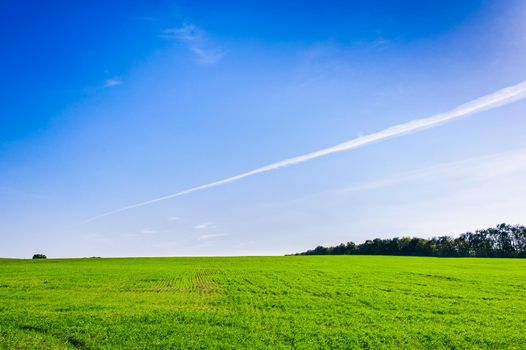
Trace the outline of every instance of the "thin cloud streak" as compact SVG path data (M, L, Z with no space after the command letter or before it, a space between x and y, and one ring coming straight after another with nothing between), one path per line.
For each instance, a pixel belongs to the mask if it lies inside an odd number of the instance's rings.
M206 32L195 25L187 23L182 26L177 28L172 28L164 30L161 36L168 39L174 39L185 44L193 54L197 63L202 64L213 64L218 62L224 55L224 51L211 43Z
M404 173L387 178L355 186L345 188L337 191L341 193L356 192L374 190L412 181L434 177L447 178L455 178L456 180L467 179L471 181L476 180L482 181L517 172L526 170L526 149L521 149L509 152L478 157L465 160L439 164Z
M152 229L146 228L140 231L142 232L140 233L145 234L154 234L158 231Z
M105 88L109 88L117 86L122 84L123 83L122 80L115 78L113 79L109 79L105 81L104 86Z
M267 165L241 174L217 181L187 189L176 193L145 201L127 206L90 218L85 222L89 222L103 217L136 208L182 196L195 192L228 184L251 176L287 167L332 154L350 150L383 140L408 134L428 129L464 117L495 108L526 98L526 80L518 84L504 88L493 93L479 98L459 106L449 111L426 118L418 119L393 126L378 132L356 138L334 146Z
M193 226L195 227L192 228L200 230L208 228L214 225L213 224L212 222L206 222L204 223Z
M209 234L201 235L199 238L199 240L210 240L208 239L223 237L228 236L228 234L224 233L219 233L217 234Z

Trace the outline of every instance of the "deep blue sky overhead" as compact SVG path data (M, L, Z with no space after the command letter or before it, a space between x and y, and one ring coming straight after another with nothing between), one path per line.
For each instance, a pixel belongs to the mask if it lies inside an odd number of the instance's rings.
M321 244L363 240L380 236L455 234L503 222L526 224L526 100L519 101L424 131L384 141L241 180L234 183L124 211L86 222L89 218L133 204L233 176L267 164L314 151L415 119L429 117L526 79L526 4L522 1L418 1L308 2L90 1L19 1L0 2L0 78L0 241L0 257L27 257L39 251L51 256L205 255L278 254L300 251Z

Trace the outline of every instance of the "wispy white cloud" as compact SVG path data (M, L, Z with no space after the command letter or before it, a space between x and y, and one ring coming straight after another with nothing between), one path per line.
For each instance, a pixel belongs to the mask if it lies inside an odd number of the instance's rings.
M225 233L218 233L216 234L205 234L200 236L199 239L200 240L208 240L213 238L217 238L227 236L229 235Z
M306 202L319 202L321 197L329 196L331 199L335 195L345 195L349 193L363 192L379 190L408 184L412 186L430 181L434 183L454 180L455 185L461 183L465 185L474 184L480 188L482 182L526 171L526 149L521 149L470 158L457 161L441 163L409 171L391 175L388 177L375 179L366 182L355 184L341 188L314 193L302 196L282 202L273 202L264 204L264 207L278 207Z
M339 192L356 192L380 189L399 184L423 179L439 177L443 179L448 178L453 178L457 180L482 181L517 172L526 170L526 148L512 151L467 159L453 162L442 163L393 176L349 187L339 190Z
M180 27L165 29L162 33L162 37L169 39L176 40L186 45L193 54L197 63L204 64L213 64L218 62L224 55L224 50L212 43L208 36L208 34L202 29L193 24L186 23Z
M157 233L157 231L153 229L147 228L145 228L141 230L141 233L144 234L153 234Z
M122 84L123 83L122 80L121 80L117 78L113 78L105 81L104 86L105 88L109 88L117 86Z
M526 98L526 80L518 84L504 88L493 93L476 99L455 108L449 111L428 117L396 125L374 133L358 137L337 145L303 155L287 159L245 172L228 178L191 188L182 191L146 201L141 202L110 211L87 220L89 222L102 217L135 208L182 196L195 192L228 184L242 179L248 177L298 164L329 155L354 149L365 146L372 143L421 131L447 123L457 119L485 111Z
M170 221L180 221L181 219L180 217L174 216L170 216L172 217L168 217L167 220Z
M193 228L196 229L200 230L212 227L215 224L211 222L204 222L206 223L202 223L194 226Z

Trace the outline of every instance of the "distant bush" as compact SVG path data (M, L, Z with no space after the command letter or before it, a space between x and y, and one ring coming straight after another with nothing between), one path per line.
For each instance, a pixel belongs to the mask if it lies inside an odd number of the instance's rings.
M32 258L33 259L47 259L47 256L43 254L34 254Z

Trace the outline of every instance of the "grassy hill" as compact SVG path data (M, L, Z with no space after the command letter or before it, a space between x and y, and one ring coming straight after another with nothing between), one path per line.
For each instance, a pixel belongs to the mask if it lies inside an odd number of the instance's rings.
M37 348L82 349L119 348L125 349L142 348L160 349L175 348L309 348L526 348L526 260L512 259L440 258L366 256L299 256L291 257L181 258L157 258L34 260L0 260L0 348L13 349Z

